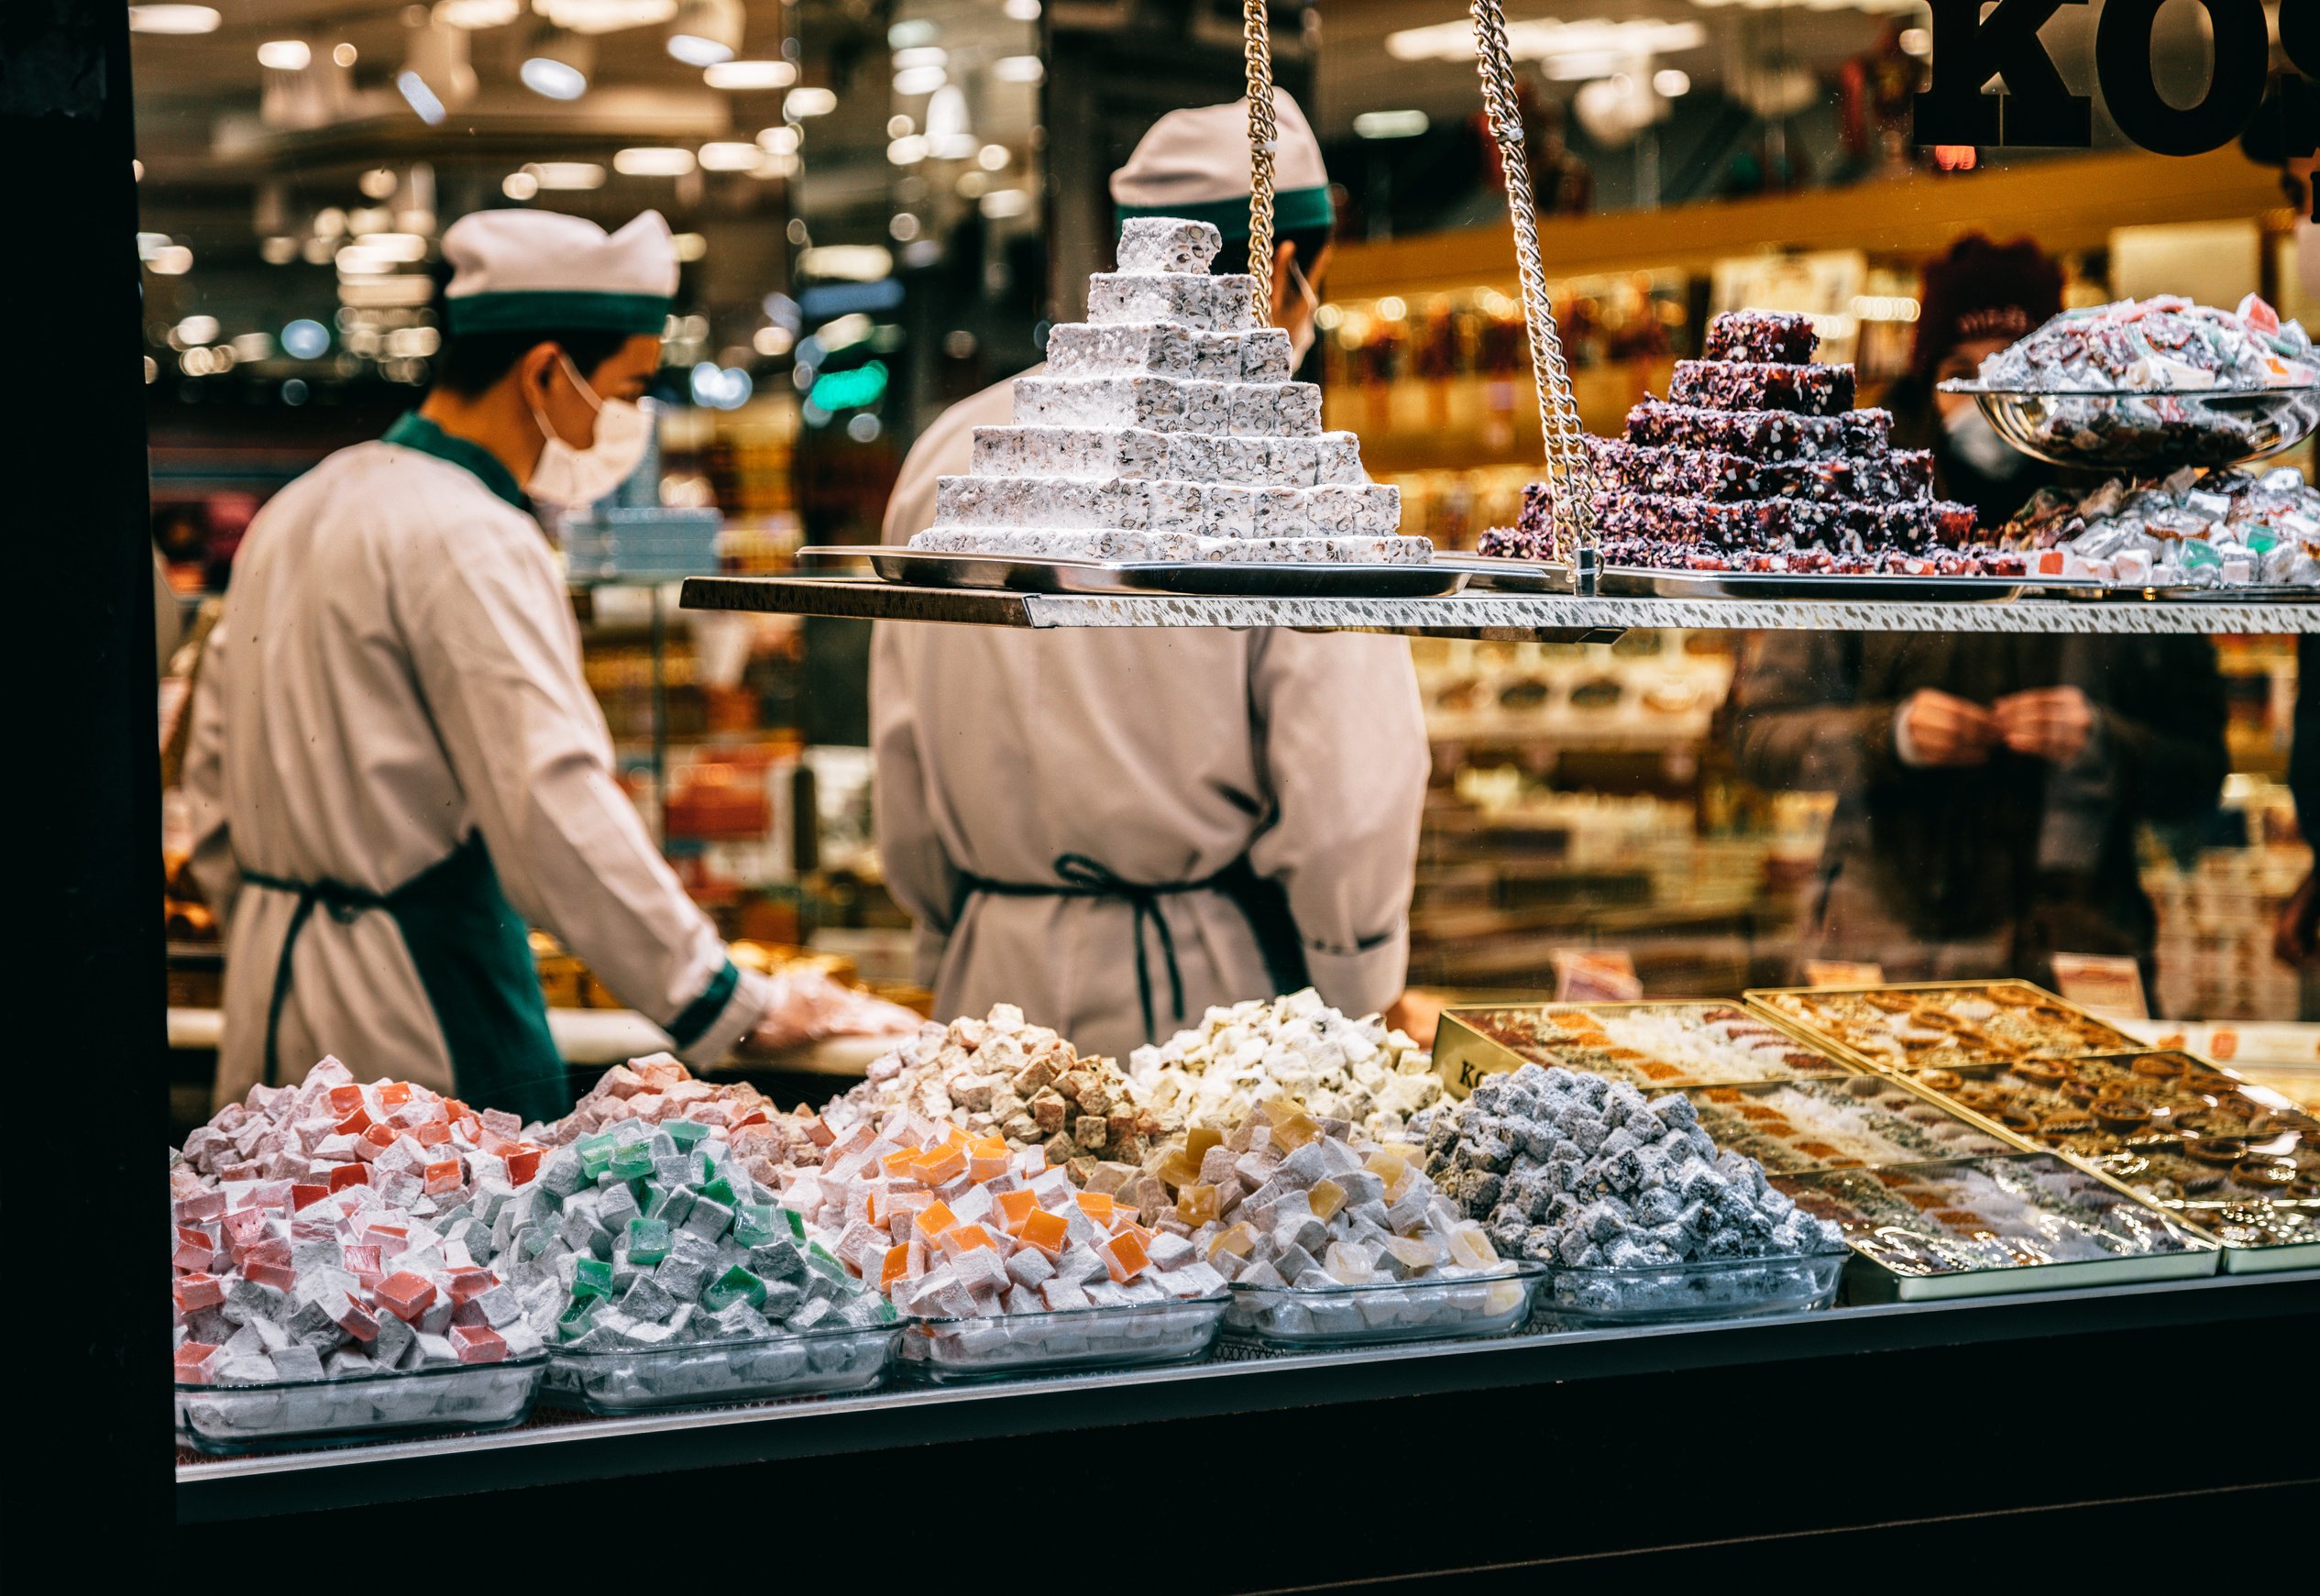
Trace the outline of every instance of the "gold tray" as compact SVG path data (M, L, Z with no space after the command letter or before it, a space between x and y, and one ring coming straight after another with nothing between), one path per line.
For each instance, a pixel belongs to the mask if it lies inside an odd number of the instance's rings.
M1820 1029L1812 1021L1787 1013L1775 1005L1778 998L1865 995L1874 992L1989 991L2004 987L2036 994L2041 1002L2059 1007L2086 1023L2107 1030L2118 1039L2117 1044L2029 1052L2021 1058L2088 1056L2152 1051L2104 1018L2030 982L2016 978L1751 989L1743 993L1743 1003L1757 1014L1775 1018L1811 1040L1815 1045L1864 1069L1890 1074L1907 1074L1908 1070L1868 1055L1842 1039ZM1919 1067L1960 1069L1972 1064L2001 1065L2017 1060L1965 1057L1935 1061Z
M1866 1068L1782 1016L1766 1014L1731 999L1645 999L1628 1002L1561 1002L1475 1005L1447 1009L1442 1014L1434 1052L1435 1068L1450 1097L1463 1100L1484 1075L1512 1071L1525 1063L1558 1062L1530 1057L1488 1035L1468 1017L1514 1012L1545 1015L1578 1012L1598 1013L1648 1009L1727 1010L1739 1017L1765 1023L1808 1051L1828 1060L1831 1068L1808 1075L1762 1075L1751 1078L1702 1080L1687 1076L1663 1081L1637 1081L1637 1088L1655 1093L1688 1087L1757 1084L1878 1072Z

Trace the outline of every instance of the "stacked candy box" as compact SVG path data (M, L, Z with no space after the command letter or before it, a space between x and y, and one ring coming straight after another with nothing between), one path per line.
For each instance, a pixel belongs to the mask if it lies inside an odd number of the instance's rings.
M1435 1051L1435 1064L1454 1092L1492 1072L1514 1068L1526 1062L1558 1066L1654 1089L1806 1078L1852 1073L1847 1065L1764 1017L1735 1005L1711 1002L1644 1002L1629 1004L1556 1005L1452 1010L1446 1014Z
M492 1232L496 1258L530 1323L555 1348L549 1388L560 1398L599 1413L863 1388L883 1376L898 1328L894 1310L840 1264L797 1212L784 1209L711 1128L694 1121L627 1118L557 1150L545 1162L527 1205L505 1208Z
M324 1059L297 1088L258 1086L192 1135L171 1163L173 1356L181 1429L205 1449L339 1442L424 1428L488 1428L520 1422L537 1392L544 1348L511 1289L487 1265L492 1226L533 1192L544 1150L522 1140L514 1116L469 1106L405 1082L357 1083L343 1062Z
M1013 1149L998 1135L972 1136L960 1127L897 1108L874 1124L860 1124L828 1150L821 1169L799 1174L783 1194L783 1203L838 1234L832 1249L837 1262L884 1293L896 1310L917 1320L904 1342L905 1360L936 1379L972 1378L1078 1365L1147 1362L1198 1355L1214 1339L1225 1282L1182 1235L1166 1235L1138 1222L1135 1208L1109 1194L1078 1187L1067 1167L1049 1165L1041 1149Z
M1180 1032L1164 1043L1138 1049L1129 1060L1129 1074L1156 1111L1189 1126L1230 1128L1247 1121L1263 1103L1279 1095L1295 1098L1316 1117L1345 1119L1374 1138L1399 1136L1410 1116L1441 1099L1442 1086L1426 1053L1406 1035L1374 1016L1356 1019L1325 1004L1311 987L1293 994L1210 1009L1199 1027Z
M1463 1104L1433 1116L1425 1138L1425 1169L1468 1217L1480 1220L1499 1250L1549 1265L1549 1306L1563 1316L1622 1321L1721 1316L1823 1307L1834 1299L1843 1256L1841 1236L1770 1184L1757 1161L1716 1146L1684 1094L1648 1099L1635 1085L1564 1068L1529 1065L1483 1079Z
M1908 1300L1974 1295L2119 1282L2197 1277L2215 1272L2216 1247L2159 1210L2061 1159L2047 1154L2018 1154L1898 1168L1817 1172L1774 1177L1771 1184L1805 1212L1836 1227L1857 1254L1877 1267L1855 1289Z
M1907 1071L2004 1062L2029 1058L2136 1051L2138 1043L2122 1031L2026 981L2004 980L1844 988L1798 988L1752 992L1748 997L1867 1064Z
M1173 1206L1152 1217L1163 1234L1181 1236L1231 1284L1226 1323L1237 1334L1275 1345L1315 1346L1491 1333L1512 1327L1527 1318L1538 1270L1501 1257L1480 1226L1468 1221L1424 1172L1414 1144L1374 1140L1344 1118L1316 1116L1286 1095L1272 1097L1230 1131L1195 1127L1182 1144L1156 1156L1146 1172L1173 1195Z

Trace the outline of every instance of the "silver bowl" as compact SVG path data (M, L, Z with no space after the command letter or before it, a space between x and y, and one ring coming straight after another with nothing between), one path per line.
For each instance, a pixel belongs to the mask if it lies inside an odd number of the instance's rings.
M2240 464L2292 447L2320 427L2320 385L2299 385L2240 391L2150 391L1995 390L1969 380L1941 383L1943 392L1971 395L1995 428L2014 446L2041 460L2065 467L2162 473L2186 466L2207 468Z

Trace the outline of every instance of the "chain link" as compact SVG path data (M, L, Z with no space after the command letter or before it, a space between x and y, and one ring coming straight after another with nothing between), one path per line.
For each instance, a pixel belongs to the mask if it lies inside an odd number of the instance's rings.
M1244 0L1244 29L1251 165L1250 226L1248 246L1249 273L1253 281L1252 298L1256 325L1269 325L1272 311L1274 187L1274 159L1278 132L1274 105L1269 32L1269 0Z
M1568 371L1544 272L1534 189L1505 19L1499 0L1469 0L1477 47L1477 65L1489 121L1501 158L1517 248L1520 282L1548 471L1548 490L1556 555L1568 559L1594 547L1594 470L1572 394Z

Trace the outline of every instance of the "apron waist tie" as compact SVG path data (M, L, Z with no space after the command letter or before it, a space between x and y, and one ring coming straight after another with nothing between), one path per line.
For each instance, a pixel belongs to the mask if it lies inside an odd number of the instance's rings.
M278 1026L291 988L293 953L297 941L317 907L325 909L337 923L346 926L371 910L391 908L398 897L459 860L479 842L479 834L472 834L443 860L423 869L401 886L384 894L332 879L306 881L246 869L239 872L245 884L295 895L296 900L279 953L269 1004L263 1057L263 1081L269 1087L278 1085Z
M1054 883L1006 883L969 874L962 875L964 893L1018 897L1068 897L1124 901L1131 907L1135 934L1135 964L1141 1014L1148 1043L1157 1040L1145 927L1148 921L1156 931L1167 971L1173 1018L1180 1023L1185 1018L1182 979L1172 935L1160 904L1160 897L1195 892L1222 890L1248 867L1245 858L1205 878L1167 883L1138 883L1123 879L1099 862L1078 853L1067 853L1057 857L1053 866L1061 881Z

